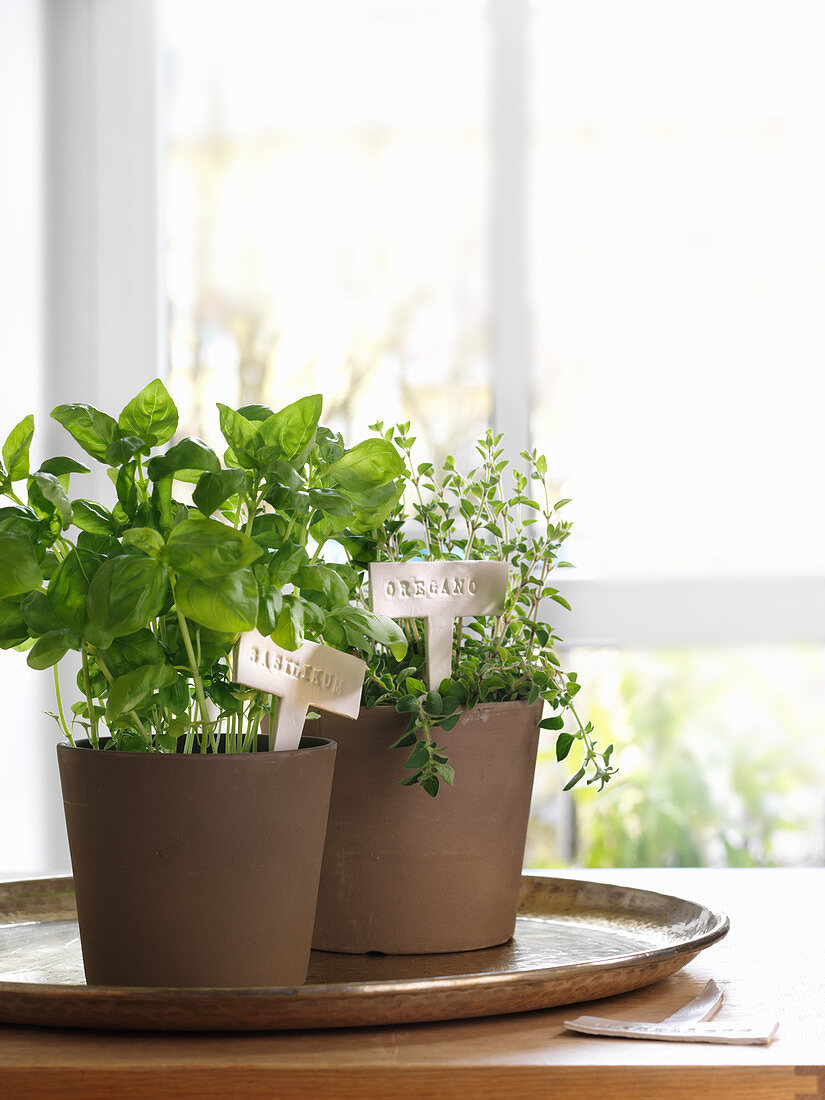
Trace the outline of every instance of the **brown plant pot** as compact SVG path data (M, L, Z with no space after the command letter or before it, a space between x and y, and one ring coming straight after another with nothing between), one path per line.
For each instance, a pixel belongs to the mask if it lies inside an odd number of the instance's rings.
M356 722L325 714L319 721L320 733L338 742L338 750L313 941L316 949L352 953L418 954L478 949L506 942L514 931L539 732L541 704L511 703L485 704L464 713L453 731L439 736L456 771L455 787L442 786L434 800L419 788L398 787L398 781L409 774L403 766L410 750L388 748L404 731L407 719L390 707L363 708Z
M306 978L336 746L327 740L305 736L298 750L239 754L137 754L58 745L58 758L73 871L85 973L89 984L182 987L240 987L302 984Z

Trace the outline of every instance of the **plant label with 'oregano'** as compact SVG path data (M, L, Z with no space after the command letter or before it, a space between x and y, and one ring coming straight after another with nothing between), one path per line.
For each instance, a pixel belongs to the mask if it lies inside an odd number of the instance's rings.
M272 749L283 751L298 748L308 709L312 707L353 718L358 716L366 663L358 658L322 644L307 642L294 651L284 649L256 630L241 635L234 650L233 681L278 696L280 700L275 728L270 730L270 741Z
M509 580L509 564L505 561L431 561L379 562L370 564L370 584L373 611L396 619L419 618L424 620L428 680L430 689L436 690L443 680L451 677L453 626L455 618L496 614L502 610Z

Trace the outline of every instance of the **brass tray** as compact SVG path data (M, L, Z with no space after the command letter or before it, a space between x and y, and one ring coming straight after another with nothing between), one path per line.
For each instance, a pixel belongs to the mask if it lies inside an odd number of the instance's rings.
M0 883L0 1021L7 1023L109 1029L226 1031L345 1027L431 1021L527 1011L610 996L643 987L674 973L729 930L728 918L701 905L654 892L581 881L524 876L515 938L500 947L461 953L415 956L348 955L313 951L307 985L297 988L195 989L88 987L84 981L71 877Z

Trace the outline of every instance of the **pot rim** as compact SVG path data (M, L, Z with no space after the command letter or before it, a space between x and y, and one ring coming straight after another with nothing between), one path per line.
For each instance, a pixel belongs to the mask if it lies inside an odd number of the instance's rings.
M525 710L539 707L543 708L543 700L539 698L531 704L527 699L499 701L489 701L481 702L470 708L460 707L453 713L472 714L481 711L487 711L498 709L520 708ZM359 715L372 712L385 713L397 713L398 717L408 721L409 715L397 712L394 706L384 704L368 707L361 704ZM336 718L343 717L329 713L324 713L320 716L322 721L331 717Z
M129 752L94 750L87 738L76 740L75 745L68 744L65 740L57 743L56 748L58 753L65 752L73 753L79 750L91 751L108 759L141 760L188 760L211 761L230 759L235 761L247 759L261 759L265 760L273 758L291 759L299 754L314 750L328 751L337 749L337 743L329 738L308 735L302 736L299 748L290 750L225 753L157 753ZM110 738L101 738L102 743Z

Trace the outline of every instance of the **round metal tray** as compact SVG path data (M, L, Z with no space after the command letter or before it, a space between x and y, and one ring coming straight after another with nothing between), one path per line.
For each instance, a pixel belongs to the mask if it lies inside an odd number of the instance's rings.
M348 955L313 951L307 985L298 988L192 989L90 987L85 985L71 878L34 879L0 884L0 1022L107 1029L194 1030L266 1030L343 1027L431 1021L527 1011L610 996L645 986L672 974L729 931L728 917L692 902L648 891L565 879L524 876L515 938L500 947L461 953L415 956Z

